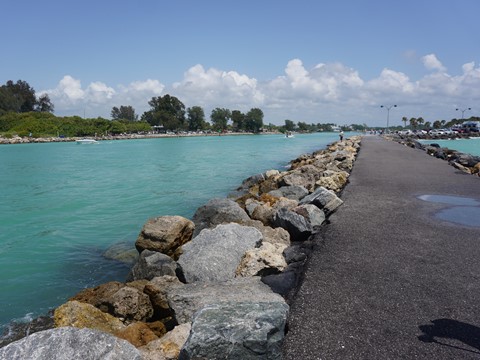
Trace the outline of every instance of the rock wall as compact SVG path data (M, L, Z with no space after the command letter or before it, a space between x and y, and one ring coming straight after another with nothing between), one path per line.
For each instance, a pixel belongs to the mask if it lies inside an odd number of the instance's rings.
M361 137L353 137L340 142L333 143L323 150L301 156L291 162L290 169L282 172L272 170L249 177L226 199L213 199L198 209L191 220L176 216L162 216L148 220L140 232L136 244L139 255L125 283L112 282L82 291L54 311L55 329L83 328L108 334L115 339L123 339L134 346L143 359L281 359L281 346L287 325L288 303L301 280L303 268L313 244L313 236L343 202L338 196L346 184L360 145ZM22 347L29 341L21 340L5 347L5 351L22 353ZM52 346L52 336L41 336L47 347ZM97 342L96 338L89 333L88 341ZM105 341L105 337L98 337L98 341ZM68 334L75 337L75 331Z

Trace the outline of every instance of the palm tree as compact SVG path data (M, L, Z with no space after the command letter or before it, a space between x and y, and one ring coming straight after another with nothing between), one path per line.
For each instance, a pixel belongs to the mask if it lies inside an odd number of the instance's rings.
M404 122L404 127L406 127L406 124L408 120L407 117L403 116L405 117L402 117L402 122Z
M412 117L409 121L411 127L415 129L417 127L418 123L417 124L417 119Z
M420 127L423 123L424 124L425 121L424 120L422 117L418 117L420 118L417 118L417 123Z

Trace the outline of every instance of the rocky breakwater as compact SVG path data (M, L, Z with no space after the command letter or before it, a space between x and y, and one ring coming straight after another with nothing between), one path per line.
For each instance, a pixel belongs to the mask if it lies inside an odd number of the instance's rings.
M423 144L414 139L410 138L405 139L394 136L388 138L406 146L424 151L429 155L446 161L452 166L463 172L480 177L480 156L473 155L464 153L444 147L442 147L438 144L433 142L429 144Z
M111 282L83 290L54 311L55 328L36 333L0 349L0 358L19 359L25 354L35 354L36 359L95 359L104 357L141 359L281 359L281 346L284 338L289 307L288 303L301 279L303 266L313 245L313 236L327 221L329 215L342 205L342 200L337 196L346 184L360 145L360 137L354 137L332 144L324 150L301 156L293 161L288 171L271 170L246 179L238 189L227 198L213 199L198 209L191 220L178 216L161 216L148 220L139 234L136 245L139 256L125 283Z

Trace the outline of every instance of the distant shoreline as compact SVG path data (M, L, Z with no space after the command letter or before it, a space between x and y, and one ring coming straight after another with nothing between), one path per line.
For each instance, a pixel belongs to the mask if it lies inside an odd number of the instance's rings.
M23 137L15 136L11 138L0 137L0 145L12 145L16 144L39 143L66 142L75 142L79 140L87 138L96 140L96 141L141 139L162 138L194 137L219 136L228 136L251 135L282 135L282 132L263 132L258 134L243 132L230 132L226 133L193 133L159 134L130 134L116 135L85 137L37 137L39 138L31 137Z

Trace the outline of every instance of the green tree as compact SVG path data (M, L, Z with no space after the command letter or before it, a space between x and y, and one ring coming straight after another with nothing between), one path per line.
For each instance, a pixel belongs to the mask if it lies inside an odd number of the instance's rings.
M258 108L251 108L253 109L249 110L245 116L245 127L247 131L250 131L254 133L258 133L263 126L263 119L264 115L262 110Z
M300 131L307 131L309 128L308 124L304 122L298 122L297 125Z
M425 123L425 121L422 117L418 117L420 118L417 118L417 123L420 127L421 126Z
M291 120L286 119L285 122L285 130L288 131L293 131L295 127L295 123Z
M433 123L433 128L436 129L440 129L442 125L441 121L439 120L435 120Z
M211 113L210 118L212 122L213 129L217 131L223 131L227 129L227 125L228 121L231 117L231 112L229 109L223 108L214 108Z
M162 97L154 97L147 103L150 105L151 109L145 112L142 116L142 121L146 121L151 125L163 125L166 130L173 130L184 129L186 121L185 114L185 105L177 98L168 94Z
M410 125L414 130L418 125L417 119L412 117L409 121Z
M120 120L137 121L139 116L135 113L135 109L131 106L120 106L120 108L116 107L113 107L111 111L111 116L112 120Z
M1 87L2 91L0 92L0 96L4 99L0 99L0 109L4 112L12 111L15 112L26 112L33 111L36 103L35 90L25 81L19 80L15 83L9 79L6 84Z
M231 114L232 126L235 131L244 130L245 130L245 116L241 111L237 110L233 110Z
M53 113L54 111L54 105L51 101L47 93L41 95L38 99L36 103L35 110L39 112L46 112Z
M403 116L401 121L404 122L404 127L406 127L406 124L408 120L407 117L404 116L404 118Z
M199 106L194 106L187 109L187 115L188 129L192 131L196 131L205 129L206 125L205 116L203 108Z
M432 125L431 126L431 122L427 121L426 121L424 125L424 128L429 129L430 129Z

